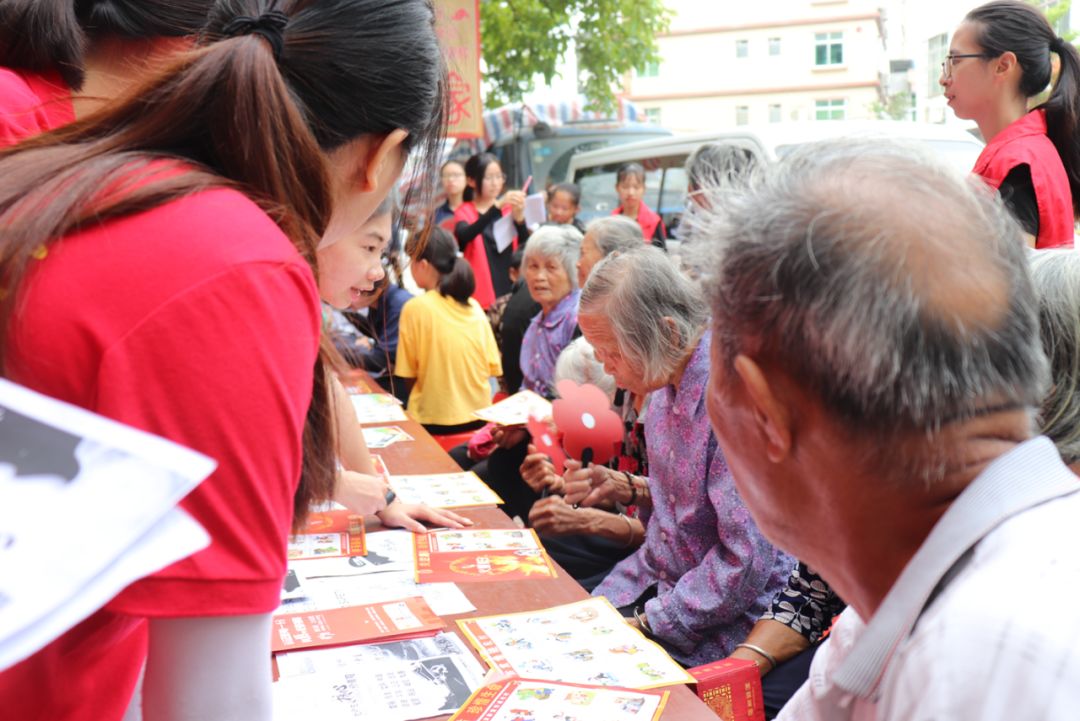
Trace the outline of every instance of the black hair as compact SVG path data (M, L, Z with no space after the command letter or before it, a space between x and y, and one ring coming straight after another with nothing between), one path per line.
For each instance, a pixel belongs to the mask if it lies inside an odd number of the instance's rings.
M642 165L636 162L628 162L619 167L616 174L616 185L620 184L632 176L637 177L644 186L645 180L645 171Z
M995 57L1007 52L1015 53L1022 72L1019 89L1025 97L1033 97L1045 90L1052 77L1051 53L1056 53L1060 59L1059 75L1047 101L1040 106L1046 112L1047 134L1059 153L1069 180L1075 218L1080 205L1080 62L1080 55L1072 45L1058 36L1040 10L1020 0L995 0L970 11L964 20L976 25L976 41L988 56Z
M465 201L471 201L478 195L482 188L483 181L488 167L493 163L499 163L498 159L493 153L484 152L470 157L464 164L464 169L467 179L472 180L476 185L475 189L469 186L466 187L463 197Z
M97 37L111 35L132 39L149 39L159 37L179 37L197 34L204 24L214 0L0 0L0 66L35 71L56 70L73 90L79 90L84 80L86 47Z
M458 254L458 246L456 241L447 229L436 226L431 229L426 244L418 258L429 262L440 275L439 292L445 297L449 297L466 306L476 287L475 276L469 263Z
M514 251L511 257L509 265L510 269L520 270L521 264L522 264L526 248L522 247Z
M547 198L549 202L554 199L556 193L562 192L570 196L575 206L580 206L581 192L579 187L575 183L569 182L561 182L551 186L547 192Z

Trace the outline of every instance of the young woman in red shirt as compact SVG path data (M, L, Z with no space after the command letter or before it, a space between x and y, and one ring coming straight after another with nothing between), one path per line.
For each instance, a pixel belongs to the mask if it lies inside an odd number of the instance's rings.
M142 670L142 718L263 720L270 718L269 616L279 603L289 529L302 523L311 502L332 496L338 455L329 375L320 357L320 312L315 244L351 238L387 195L412 148L422 154L421 167L432 177L437 166L446 78L429 5L425 0L218 0L197 48L179 54L161 73L88 117L0 152L0 361L5 378L199 450L219 460L219 468L181 503L213 538L210 547L129 586L102 609L30 658L0 673L0 704L13 719L118 720L125 715ZM349 281L369 291L371 276Z
M974 166L974 172L996 189L1028 235L1029 244L1036 248L1073 247L1075 214L1080 203L1080 56L1072 45L1057 35L1039 9L1019 0L994 0L971 11L953 34L940 79L948 103L959 118L974 120L987 144ZM1055 56L1058 60L1058 75L1045 101L1031 109L1032 101L1051 85Z

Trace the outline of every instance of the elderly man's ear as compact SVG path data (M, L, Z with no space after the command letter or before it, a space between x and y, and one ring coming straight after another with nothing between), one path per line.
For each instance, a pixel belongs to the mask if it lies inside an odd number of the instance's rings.
M747 356L739 354L734 361L734 369L744 387L749 404L752 418L769 462L779 463L787 459L791 452L792 443L791 410L784 399L778 396L765 371L753 360Z

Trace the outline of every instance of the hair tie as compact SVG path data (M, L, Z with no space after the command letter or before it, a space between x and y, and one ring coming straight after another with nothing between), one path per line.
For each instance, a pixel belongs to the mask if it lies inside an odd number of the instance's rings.
M1060 54L1064 48L1066 44L1065 40L1059 36L1055 36L1053 40L1050 42L1049 49L1053 52Z
M271 44L274 60L279 60L284 48L284 30L289 20L288 16L278 10L274 10L265 13L256 18L248 16L237 16L224 26L221 34L225 37L233 37L253 34L260 35Z

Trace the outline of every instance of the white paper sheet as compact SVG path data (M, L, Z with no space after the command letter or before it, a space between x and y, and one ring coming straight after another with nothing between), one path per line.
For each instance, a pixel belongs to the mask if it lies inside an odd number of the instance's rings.
M456 711L482 682L483 669L456 635L440 633L436 636L388 643L349 646L279 654L276 658L281 678L274 686L275 721L379 719L389 721L409 721Z
M525 221L525 225L531 230L547 221L546 201L545 194L541 192L533 194L527 196L525 200L525 207L524 211Z
M217 466L213 460L178 445L0 380L0 670L26 657L99 608L131 582L205 547L210 539L194 520L175 509L176 504Z
M387 394L379 393L350 395L359 423L382 423L409 420L397 399Z
M493 232L498 252L502 253L505 249L511 245L516 235L516 230L514 226L512 215L509 214L502 217L493 224Z

